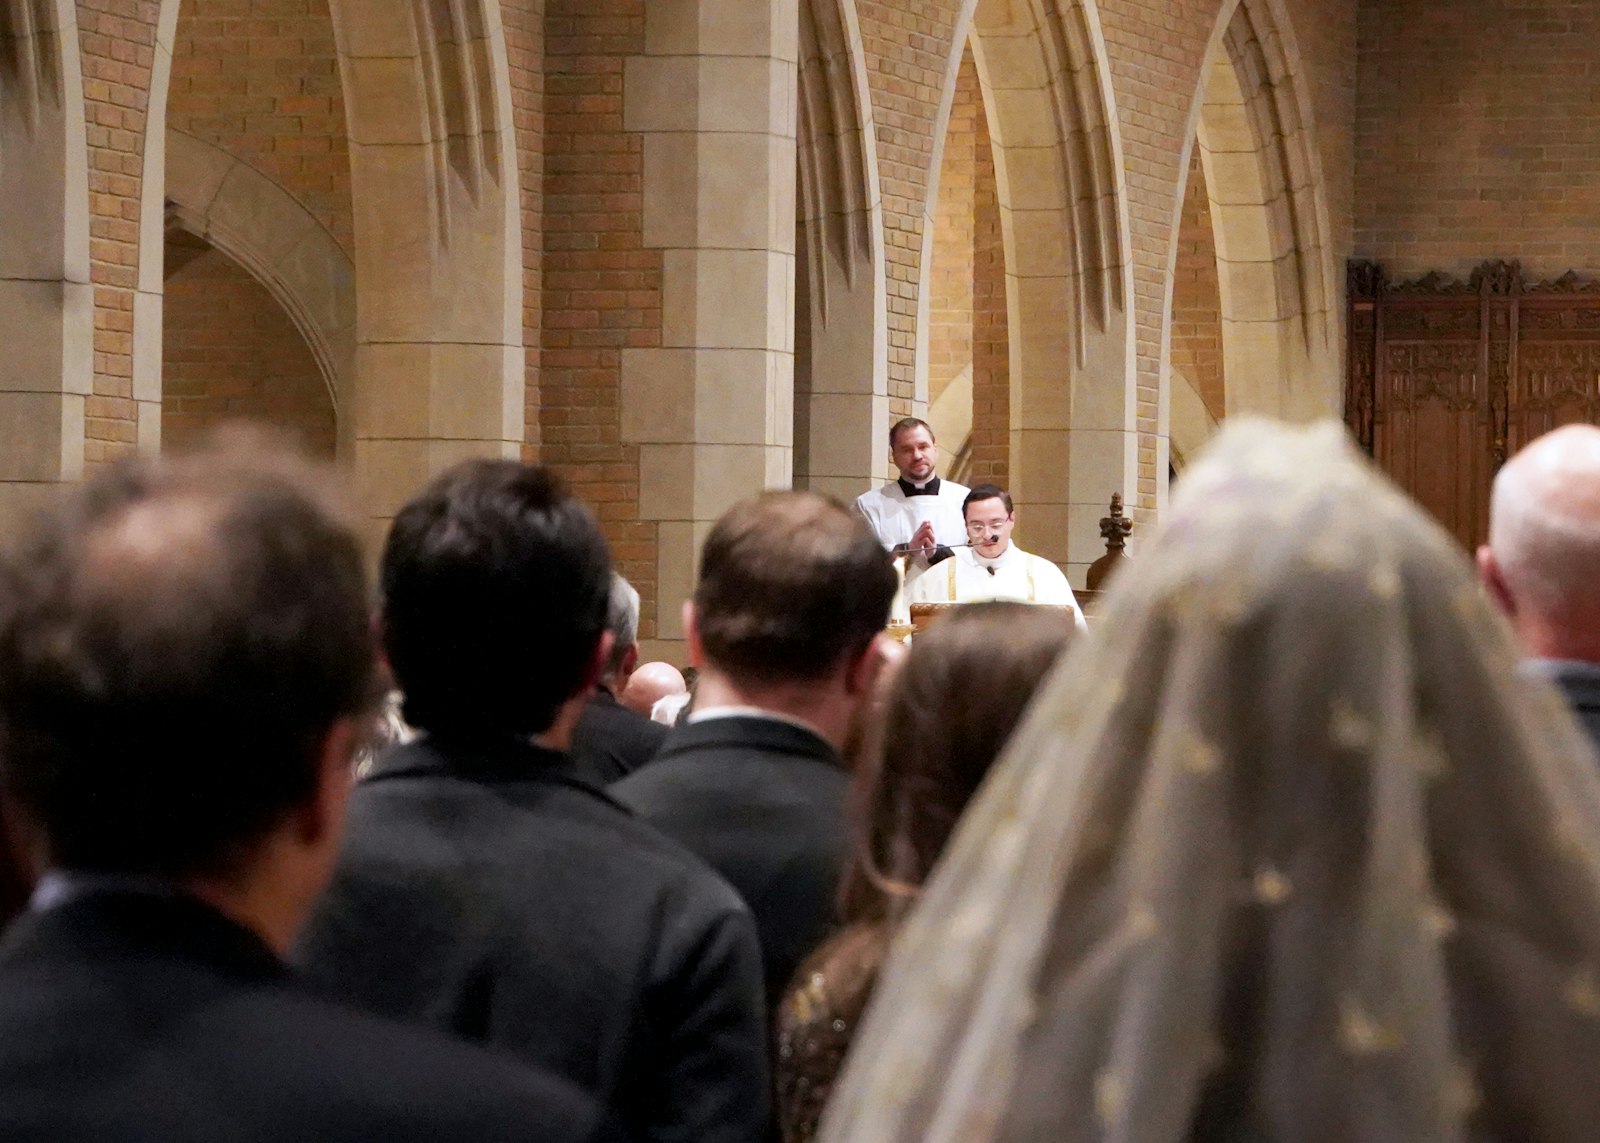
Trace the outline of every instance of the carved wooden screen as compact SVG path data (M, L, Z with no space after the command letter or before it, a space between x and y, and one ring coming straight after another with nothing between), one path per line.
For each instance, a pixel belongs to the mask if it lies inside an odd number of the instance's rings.
M1357 438L1382 467L1470 549L1486 537L1490 485L1495 471L1508 455L1548 429L1574 421L1600 422L1600 285L1570 274L1551 282L1527 283L1517 263L1485 262L1464 282L1435 273L1404 283L1389 283L1376 263L1357 262L1350 265L1347 419Z

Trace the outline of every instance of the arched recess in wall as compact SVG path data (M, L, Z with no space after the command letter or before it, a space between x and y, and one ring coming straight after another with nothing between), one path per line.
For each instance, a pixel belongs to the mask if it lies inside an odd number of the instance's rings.
M1328 239L1329 226L1309 98L1288 17L1279 0L1242 0L1224 7L1203 74L1193 130L1209 197L1217 253L1227 413L1254 412L1299 419L1339 412L1336 269Z
M882 430L887 421L887 289L882 210L877 171L877 152L864 57L854 0L803 0L799 7L796 223L794 485L852 499L882 466Z
M969 0L960 28L969 29L992 144L1005 253L1010 390L1010 480L1021 512L1020 539L1030 549L1058 561L1080 583L1089 563L1103 553L1098 522L1112 491L1132 496L1137 458L1127 297L1131 291L1130 240L1107 60L1095 10L1090 0ZM956 73L952 66L939 119L928 202L937 202L937 177ZM921 329L927 331L929 249L924 248ZM918 393L926 398L926 336L919 339ZM932 218L925 219L925 234L932 243Z
M93 300L90 279L87 152L76 13L72 0L0 0L0 201L15 224L0 225L0 413L0 514L41 503L58 483L79 478L83 468L85 399L92 386Z
M330 0L348 124L356 262L356 360L349 433L357 480L376 533L430 475L467 456L519 456L524 427L524 386L521 217L508 70L498 4L488 0Z
M343 423L354 381L356 357L356 301L354 264L327 229L296 199L268 177L214 145L181 131L168 129L166 156L167 228L179 227L217 248L252 275L281 304L306 341L327 385L337 418Z

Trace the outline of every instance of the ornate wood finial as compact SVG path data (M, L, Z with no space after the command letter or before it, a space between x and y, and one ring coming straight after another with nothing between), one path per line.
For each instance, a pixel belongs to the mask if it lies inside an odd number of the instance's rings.
M1385 272L1378 262L1366 260L1350 260L1347 264L1347 293L1353 299L1375 299L1384 292L1387 283Z
M1124 515L1123 499L1121 493L1113 492L1110 503L1110 515L1100 520L1100 533L1106 544L1107 552L1089 567L1086 583L1089 590L1096 591L1101 589L1121 562L1127 559L1125 550L1127 539L1133 530L1134 522Z
M1487 260L1474 270L1469 283L1475 291L1491 296L1511 296L1522 292L1523 283L1521 266L1519 261Z
M1110 504L1110 516L1101 519L1100 524L1101 536L1106 542L1108 552L1125 548L1127 538L1133 529L1133 521L1124 515L1123 499L1120 492L1112 492Z

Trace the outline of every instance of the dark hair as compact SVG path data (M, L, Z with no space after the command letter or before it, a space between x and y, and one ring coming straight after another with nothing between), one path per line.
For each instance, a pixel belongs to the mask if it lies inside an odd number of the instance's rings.
M404 696L404 715L410 725L436 734L477 739L535 735L549 729L560 706L583 688L605 625L611 582L610 553L593 517L550 470L513 461L480 459L464 462L445 472L402 509L391 529L382 560L382 638L389 662Z
M890 557L861 518L832 499L812 493L774 492L738 504L717 522L705 544L694 601L699 639L709 661L722 671L764 683L819 680L862 651L885 626L898 582Z
M914 417L905 417L896 422L889 431L889 444L892 451L895 446L899 435L903 432L919 428L926 430L931 439L936 439L930 425L924 420Z
M327 732L339 718L362 713L373 697L374 660L364 564L353 521L308 465L246 439L224 437L210 450L179 459L132 459L102 470L0 562L0 771L20 810L39 828L49 861L64 868L172 876L233 873L247 865L254 846L292 810L315 797Z
M963 500L962 511L963 518L965 521L968 507L974 503L992 499L1001 499L1009 516L1014 510L1012 499L1009 493L997 485L990 483L974 486Z
M877 724L870 733L866 764L857 771L854 792L857 842L842 888L847 922L887 920L915 896L942 852L960 816L1018 724L1032 696L1075 633L1071 617L1059 611L1010 602L986 602L962 606L917 636L907 660L891 683Z

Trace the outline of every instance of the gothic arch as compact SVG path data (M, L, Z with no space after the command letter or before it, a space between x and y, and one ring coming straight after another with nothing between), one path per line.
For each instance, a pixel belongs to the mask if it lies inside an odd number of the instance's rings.
M92 389L93 296L90 284L89 219L86 129L75 4L70 0L0 0L0 200L22 225L0 226L0 395L0 514L39 503L57 483L77 479L83 468L85 402Z
M884 454L881 432L888 419L887 342L887 279L876 141L864 55L854 0L806 0L800 5L797 119L797 187L794 466L796 484L850 499L879 472Z
M1206 178L1217 250L1227 411L1305 418L1336 413L1339 399L1336 277L1311 109L1297 47L1281 0L1238 0L1224 6L1208 56L1194 118L1193 137Z
M1137 453L1131 380L1129 221L1105 49L1093 0L966 0L936 130L924 241L931 244L939 168L962 45L970 34L993 146L1006 258L1007 306L1010 337L1010 468L1013 494L1027 506L1024 543L1080 575L1101 552L1098 524L1110 491L1133 494ZM927 398L926 336L919 338L918 397ZM924 248L921 300L927 306L931 249ZM925 308L918 329L927 330Z
M282 305L307 342L327 384L336 414L342 420L354 379L356 354L354 265L327 229L296 199L273 180L214 145L172 128L167 133L165 185L168 227L175 225L211 243L256 278Z
M349 135L355 241L356 307L355 379L349 417L350 451L375 534L429 475L466 456L518 456L524 431L524 369L520 203L508 66L498 4L480 0L330 0Z

